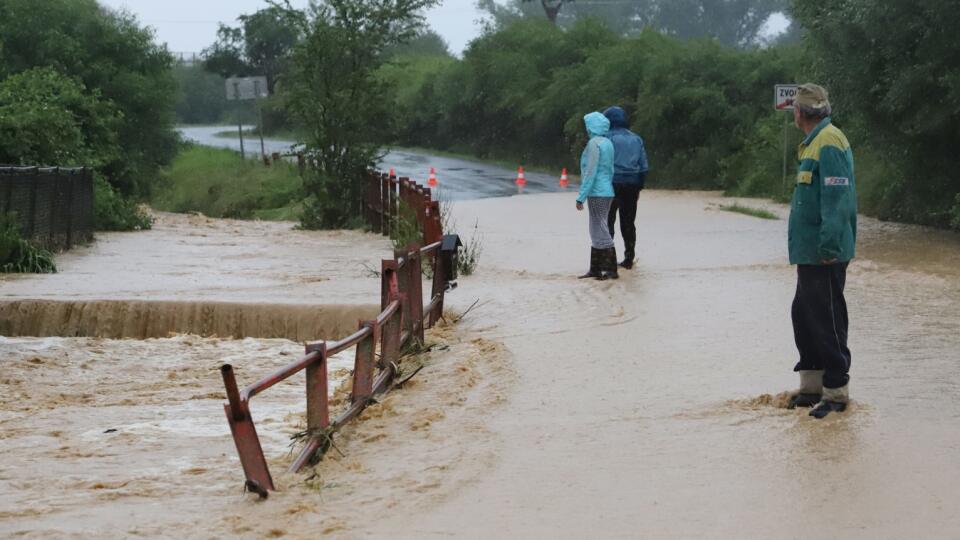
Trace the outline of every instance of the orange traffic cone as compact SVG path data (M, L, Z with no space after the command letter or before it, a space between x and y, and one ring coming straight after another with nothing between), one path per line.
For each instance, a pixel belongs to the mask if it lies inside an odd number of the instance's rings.
M428 184L431 188L437 186L438 182L436 174L435 168L431 167L429 177Z
M522 186L526 185L525 175L524 174L524 170L522 166L521 165L518 169L518 175L515 183L517 183L515 184L522 187Z
M563 168L559 183L560 187L562 188L566 188L570 185L569 184L567 173L567 169Z

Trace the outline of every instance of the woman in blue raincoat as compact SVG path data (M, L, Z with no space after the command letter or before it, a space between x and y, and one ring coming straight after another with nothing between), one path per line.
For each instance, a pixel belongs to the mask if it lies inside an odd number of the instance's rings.
M610 121L600 112L591 112L584 117L585 127L590 138L581 156L581 185L576 204L577 210L582 211L586 201L589 212L589 229L592 246L589 271L579 278L618 279L617 258L614 241L608 229L608 215L614 196L612 181L614 172L614 147L611 141L605 137L610 127Z

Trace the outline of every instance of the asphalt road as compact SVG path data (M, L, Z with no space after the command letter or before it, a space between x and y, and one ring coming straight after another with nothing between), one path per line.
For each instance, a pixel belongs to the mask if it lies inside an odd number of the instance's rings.
M525 173L527 184L521 191L515 184L518 171L476 161L439 156L405 150L391 150L385 154L378 164L383 171L393 168L398 176L407 176L426 186L431 166L436 169L439 185L434 191L441 200L464 200L563 191L559 186L560 169L564 166L558 164L556 176L529 171ZM216 133L232 129L225 126L194 126L178 128L184 138L205 146L240 150L239 138L216 137ZM265 153L289 153L295 142L276 139L264 139ZM260 138L244 138L244 147L249 157L258 156L260 151ZM573 183L568 189L572 191L577 187Z

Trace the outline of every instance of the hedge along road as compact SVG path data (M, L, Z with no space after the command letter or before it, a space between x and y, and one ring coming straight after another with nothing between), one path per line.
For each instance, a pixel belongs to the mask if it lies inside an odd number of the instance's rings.
M517 195L519 191L515 183L517 176L517 170L469 160L438 156L407 150L389 150L379 163L380 168L385 171L393 168L399 176L406 176L426 185L431 166L436 169L439 182L438 190L441 200L466 200ZM188 140L204 146L240 150L240 140L234 137L217 137L217 133L232 130L226 126L191 126L179 128L179 132ZM529 172L525 172L526 184L522 193L530 194L563 191L559 186L560 169L566 165L569 171L573 170L572 164L558 164L556 175ZM275 139L263 139L266 153L286 153L291 151L294 141ZM258 137L244 137L244 148L250 156L259 156L260 142ZM568 190L575 190L577 185L572 185Z

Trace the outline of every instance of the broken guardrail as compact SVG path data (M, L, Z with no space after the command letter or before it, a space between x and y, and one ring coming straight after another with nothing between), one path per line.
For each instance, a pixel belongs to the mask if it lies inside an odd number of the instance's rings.
M456 287L458 250L461 244L458 235L441 235L441 239L422 247L414 245L404 250L395 250L393 258L381 261L381 312L374 320L360 321L356 332L338 341L323 341L306 344L304 356L241 390L237 384L233 366L225 363L221 368L228 402L223 406L245 475L247 487L263 496L275 488L256 430L250 406L251 400L262 392L302 371L306 373L306 409L308 442L289 468L289 472L296 472L317 461L330 446L333 434L358 415L373 401L374 396L388 391L400 375L401 356L404 351L424 342L424 329L433 326L442 317L445 292ZM328 399L328 358L355 346L356 350L350 405L331 421ZM424 306L422 267L425 256L432 269L432 288L429 302Z

